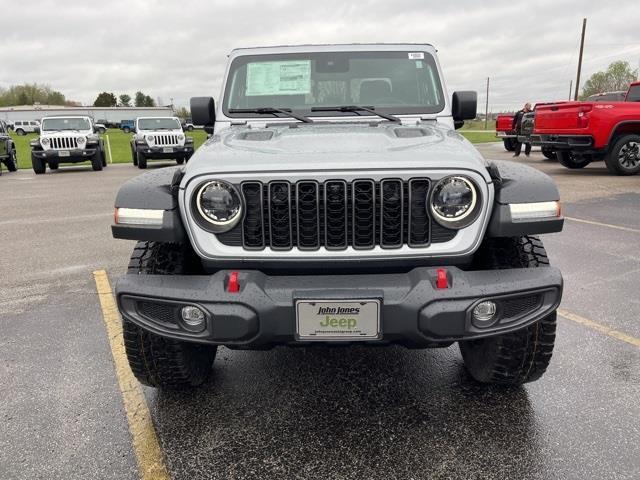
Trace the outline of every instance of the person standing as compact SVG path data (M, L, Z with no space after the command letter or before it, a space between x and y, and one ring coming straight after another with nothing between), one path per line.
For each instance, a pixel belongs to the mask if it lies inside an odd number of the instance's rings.
M521 134L522 122L524 115L532 111L531 104L527 102L521 110L516 113L513 119L512 129L514 130L517 136ZM513 157L517 157L520 155L522 148L522 143L516 138L516 143ZM525 141L525 154L528 158L530 156L531 148L531 143Z

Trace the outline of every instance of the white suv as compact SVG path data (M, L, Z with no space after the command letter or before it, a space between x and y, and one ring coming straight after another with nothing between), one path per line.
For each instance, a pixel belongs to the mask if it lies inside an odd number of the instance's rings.
M103 143L96 131L91 118L84 116L59 116L55 117L46 117L42 119L40 136L31 142L32 151L31 156L33 169L36 174L45 174L47 163L51 170L56 170L60 163L76 163L90 160L93 170L102 170L106 165L106 160Z
M13 129L17 135L22 136L28 133L37 133L40 128L40 122L36 121L17 121L13 123Z
M194 151L193 138L185 136L180 120L176 117L141 117L136 119L135 132L131 142L131 148L133 164L142 169L147 168L147 161L151 159L175 159L178 164L182 164L192 156Z

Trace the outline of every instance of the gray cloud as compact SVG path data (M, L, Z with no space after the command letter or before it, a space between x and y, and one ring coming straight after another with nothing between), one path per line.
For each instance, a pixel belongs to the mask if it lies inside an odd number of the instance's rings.
M4 23L0 86L26 82L47 83L70 98L89 104L103 90L133 94L137 89L183 106L192 95L218 95L227 53L235 47L309 43L389 42L432 43L438 50L450 93L455 89L478 89L483 104L486 77L491 77L490 105L493 112L518 106L526 100L541 101L567 98L569 83L575 76L581 18L589 17L583 74L583 80L612 61L622 58L637 66L640 59L640 35L630 19L638 17L636 1L610 3L590 0L517 2L509 1L438 1L410 0L349 2L332 0L208 1L112 0L105 2L31 0L10 7Z

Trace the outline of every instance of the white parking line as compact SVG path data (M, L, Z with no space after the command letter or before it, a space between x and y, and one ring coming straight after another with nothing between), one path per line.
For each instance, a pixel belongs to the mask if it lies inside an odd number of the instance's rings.
M625 231L636 233L640 233L640 229L638 229L616 225L599 222L572 217L565 217L566 220L574 221L576 222L599 226L620 230Z

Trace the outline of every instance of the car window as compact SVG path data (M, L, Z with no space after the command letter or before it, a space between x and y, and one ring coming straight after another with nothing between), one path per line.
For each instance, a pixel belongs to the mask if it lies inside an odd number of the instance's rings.
M640 85L635 85L630 88L627 97L627 101L632 102L640 102Z

